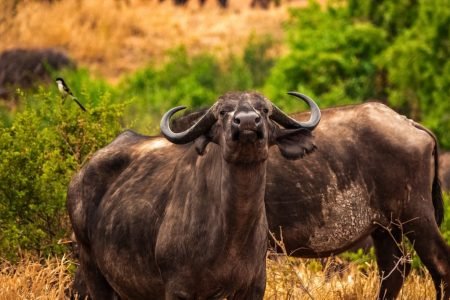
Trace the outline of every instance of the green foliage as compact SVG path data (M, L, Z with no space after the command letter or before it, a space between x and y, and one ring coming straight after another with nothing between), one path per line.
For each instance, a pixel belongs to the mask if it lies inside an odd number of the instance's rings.
M385 32L369 23L351 22L347 11L341 8L330 7L324 12L318 4L311 4L308 8L291 10L291 18L286 27L290 52L278 61L272 71L265 88L267 95L279 103L281 98L286 103L282 106L292 108L292 100L286 100L285 91L294 90L301 91L319 99L319 103L322 107L359 102L368 97L382 97L383 92L377 85L377 78L382 75L377 73L374 58L386 45L386 37Z
M278 61L273 69L265 87L266 94L278 102L282 99L286 108L293 109L291 100L287 101L284 93L288 90L296 90L307 93L318 100L319 104L323 107L362 102L368 99L378 99L404 114L422 123L435 132L444 148L450 148L450 102L448 98L450 86L450 7L447 0L410 0L390 1L351 0L347 2L333 1L337 4L324 9L312 1L306 9L293 9L286 28L289 53Z
M209 55L201 55L190 58L184 48L179 48L170 53L170 57L169 62L159 69L148 67L126 78L119 88L123 95L129 95L136 99L128 117L135 119L139 119L137 126L145 128L145 123L148 124L147 130L155 132L161 115L170 108L182 104L189 107L196 107L208 104L214 101L216 97L217 79L220 74L220 69L216 59ZM145 112L146 116L141 113Z
M112 104L108 95L103 95L96 106L91 106L89 99L85 99L88 112L82 112L74 102L68 99L63 105L59 97L50 91L41 90L39 93L21 97L25 104L24 110L16 115L10 127L0 128L0 151L2 155L0 162L0 252L2 257L14 258L23 250L30 250L40 254L60 253L64 247L57 242L67 235L68 223L65 205L66 191L71 176L96 150L110 142L121 131L120 121L125 104Z
M92 106L96 106L103 96L107 93L111 99L111 102L120 102L120 98L112 87L104 80L98 77L92 77L87 69L82 68L75 70L69 69L65 69L57 71L51 71L52 78L62 77L75 95L83 104L86 103ZM53 92L57 93L56 84L52 83L51 87Z
M134 122L139 131L158 133L159 117L172 106L183 105L193 109L211 104L222 94L231 90L242 90L255 89L262 85L265 77L273 63L273 59L269 57L268 52L272 44L270 38L251 38L242 57L230 55L226 61L221 62L216 58L208 54L202 54L190 57L185 48L178 48L169 53L168 62L159 68L149 66L127 77L120 83L116 92L122 97L132 97L136 100L126 116Z
M444 214L444 218L443 222L440 227L442 233L447 243L450 244L450 193L444 193L444 210L445 210Z
M268 53L273 46L274 42L270 36L266 36L262 37L251 36L247 45L244 51L243 58L243 62L244 68L248 70L250 74L251 81L250 86L246 86L245 89L251 88L255 88L260 87L264 84L267 77L270 71L274 64L274 59L269 56Z
M372 24L385 30L388 34L388 39L392 39L405 29L411 27L414 23L417 17L419 8L418 0L399 0L395 1L385 0L378 1L366 0L348 0L348 7L349 15L357 20L361 20L372 23Z
M388 95L390 104L411 117L421 122L438 135L442 147L450 148L450 101L448 95L450 88L450 30L450 7L447 0L423 0L418 2L418 15L412 27L400 33L392 45L381 54L378 61L381 68L386 69L388 76Z
M364 249L359 249L355 251L349 251L342 253L339 257L347 261L350 261L355 263L358 264L358 269L366 271L369 267L371 262L372 262L376 261L375 250L372 246L368 251L364 251Z

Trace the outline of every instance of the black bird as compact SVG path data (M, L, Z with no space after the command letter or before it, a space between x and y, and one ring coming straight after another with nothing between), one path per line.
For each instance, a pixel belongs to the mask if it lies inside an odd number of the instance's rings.
M67 96L69 96L79 105L80 109L81 109L86 112L86 110L84 107L73 94L69 88L61 77L57 77L55 81L56 81L58 88L62 96L63 100L64 101Z

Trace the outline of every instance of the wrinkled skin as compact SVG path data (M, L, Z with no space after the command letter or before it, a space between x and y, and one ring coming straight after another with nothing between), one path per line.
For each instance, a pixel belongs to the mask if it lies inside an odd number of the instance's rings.
M437 167L436 139L420 126L379 103L367 103L360 105L323 110L321 122L314 132L316 151L301 161L283 161L277 148L270 149L268 163L265 201L269 228L279 239L283 239L287 252L297 257L324 257L345 251L366 237L373 237L380 274L382 278L378 295L378 299L393 299L397 296L410 269L410 263L398 259L403 256L398 244L405 232L432 276L436 286L437 298L449 299L450 273L450 259L449 248L442 238L438 226L442 218L442 200L436 174ZM188 116L173 125L183 129L183 120L190 124L193 120ZM296 114L295 118L303 120L309 116L305 114ZM442 281L445 285L442 294L439 286ZM216 146L211 144L205 151L209 151Z
M79 244L80 269L75 282L80 287L86 284L88 292L93 299L202 299L263 299L265 285L265 257L267 246L267 225L264 200L267 159L270 147L275 145L290 159L296 159L314 150L313 139L308 129L284 129L271 120L272 106L263 96L255 93L232 93L222 96L210 110L217 121L192 143L176 146L163 138L142 136L130 131L124 132L109 145L98 151L82 170L72 179L68 193L68 209L76 239Z

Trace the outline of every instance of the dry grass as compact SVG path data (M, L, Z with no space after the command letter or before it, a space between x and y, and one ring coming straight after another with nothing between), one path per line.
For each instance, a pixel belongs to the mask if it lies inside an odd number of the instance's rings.
M279 257L275 260L267 260L268 270L266 294L265 299L277 300L298 299L319 299L323 300L348 299L374 299L377 293L378 283L376 268L373 264L367 264L363 266L365 271L361 271L361 265L351 264L347 265L343 271L326 276L327 265L324 272L318 261L298 259L283 257ZM64 299L64 291L70 286L71 278L68 270L72 263L65 258L59 259L46 259L42 264L32 259L25 259L17 267L5 262L1 265L0 280L0 300L32 299ZM419 273L425 273L414 271L408 278L398 299L413 300L434 299L434 290L432 282L428 275L424 276Z
M276 39L282 39L282 22L287 16L287 7L305 5L307 0L290 1L280 7L265 10L249 8L250 0L238 1L230 0L230 8L225 10L219 8L215 1L209 0L204 8L200 8L197 1L191 0L187 7L174 7L169 0L161 3L157 0L130 0L126 1L114 0L64 0L51 3L44 2L22 1L14 15L11 10L0 6L0 35L2 39L0 51L16 47L55 47L65 51L82 65L111 79L116 78L123 73L132 71L152 61L159 62L166 51L179 45L185 45L191 53L206 51L225 57L231 52L238 53L252 34L259 35L269 34ZM5 0L4 4L13 0Z
M69 287L72 279L68 271L71 263L67 258L59 258L48 259L42 262L29 258L24 259L19 265L13 265L7 262L0 263L0 300L15 300L19 299L36 300L64 299L64 290Z
M338 272L330 274L327 270L328 266L322 268L319 262L315 260L308 260L285 257L280 257L276 260L268 260L268 277L266 289L266 299L286 300L289 299L319 299L330 300L341 299L345 300L370 299L375 299L377 295L379 283L377 269L375 263L367 263L363 266L353 263L346 265L344 269ZM413 300L434 299L435 295L434 286L429 275L423 276L424 272L413 271L405 283L398 298L398 299Z

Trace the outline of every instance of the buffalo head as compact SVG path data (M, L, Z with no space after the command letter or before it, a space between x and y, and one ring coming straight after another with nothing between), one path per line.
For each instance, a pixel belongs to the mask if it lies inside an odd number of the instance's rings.
M311 116L308 122L299 122L289 117L263 96L257 93L228 93L220 97L216 103L192 126L185 131L176 133L171 130L169 123L173 114L185 108L181 106L173 108L164 115L161 121L161 132L170 141L177 144L184 144L194 141L198 154L203 154L208 143L212 142L221 146L223 158L229 163L250 163L264 161L268 156L268 148L273 145L277 145L285 158L296 159L315 149L310 132L318 125L320 118L320 110L313 100L304 95L294 92L288 92L304 101L311 107Z

